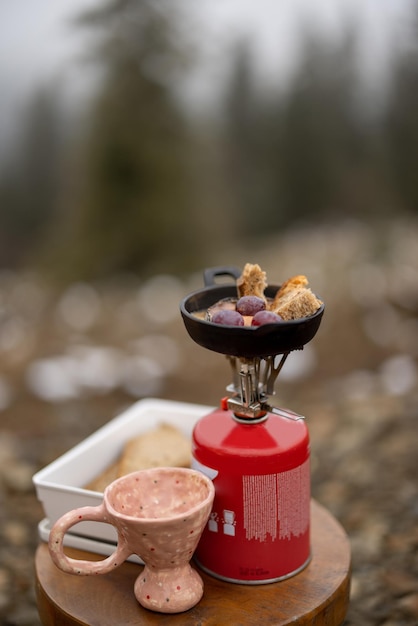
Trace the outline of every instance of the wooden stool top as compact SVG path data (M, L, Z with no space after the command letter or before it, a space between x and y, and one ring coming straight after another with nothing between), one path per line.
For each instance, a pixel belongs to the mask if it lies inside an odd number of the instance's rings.
M62 572L51 561L47 545L43 543L38 546L35 560L38 606L40 617L44 626L60 625L115 626L151 625L190 626L256 626L262 625L279 626L293 625L302 626L340 626L344 620L348 607L350 578L350 547L346 534L340 525L328 511L313 501L311 519L312 561L302 572L286 580L265 585L244 585L227 583L212 577L199 570L205 585L204 595L200 603L185 613L173 614L154 613L141 607L134 596L133 587L142 566L127 561L115 571L105 575L80 577ZM66 552L75 558L98 560L103 556L66 548Z

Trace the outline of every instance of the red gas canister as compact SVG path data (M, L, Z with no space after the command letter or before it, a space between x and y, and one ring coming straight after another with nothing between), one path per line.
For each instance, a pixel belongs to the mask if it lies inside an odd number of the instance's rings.
M270 583L294 575L306 566L310 558L310 498L309 435L304 419L288 410L274 409L261 420L244 422L235 419L233 411L220 408L205 416L196 424L193 434L193 466L212 478L215 488L215 497L212 512L197 549L195 557L202 569L223 580L244 584Z

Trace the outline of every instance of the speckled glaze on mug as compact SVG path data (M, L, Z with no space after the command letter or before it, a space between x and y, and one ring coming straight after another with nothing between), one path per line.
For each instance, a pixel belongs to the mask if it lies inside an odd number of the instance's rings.
M199 602L203 594L203 582L200 576L190 565L190 560L196 548L211 511L214 497L213 482L200 472L185 468L154 468L133 473L116 480L106 488L102 504L95 507L82 507L66 513L54 524L49 537L49 550L54 563L65 572L78 575L105 574L119 566L132 554L137 554L146 564L135 582L134 591L137 599L144 608L165 613L177 613L187 610ZM94 562L69 558L63 551L64 535L70 528L81 521L97 521L112 524L118 532L118 541L116 551L106 559Z

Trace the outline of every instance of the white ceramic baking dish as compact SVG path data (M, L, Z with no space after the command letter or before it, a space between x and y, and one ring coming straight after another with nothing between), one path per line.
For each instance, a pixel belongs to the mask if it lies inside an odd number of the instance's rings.
M141 400L33 476L33 480L38 498L42 504L46 517L38 527L42 539L47 540L49 529L56 520L68 511L81 506L98 506L102 500L102 494L83 488L118 458L125 443L131 438L155 427L162 422L173 424L190 437L194 425L201 417L210 411L213 407L150 398ZM83 522L73 527L70 534L74 537L66 543L75 547L91 546L99 543L115 545L116 533L111 525L95 522ZM107 549L101 551L107 554Z

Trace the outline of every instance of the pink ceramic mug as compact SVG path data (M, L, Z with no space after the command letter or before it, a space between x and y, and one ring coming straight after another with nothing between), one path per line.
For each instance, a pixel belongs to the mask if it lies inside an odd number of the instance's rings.
M203 583L201 577L189 564L209 517L214 497L214 487L212 481L199 471L185 468L153 468L136 472L115 480L105 489L103 503L98 506L81 507L65 514L54 524L49 537L49 550L54 563L63 571L78 575L104 574L113 570L134 553L144 561L145 566L136 580L134 589L137 600L148 609L168 613L185 611L198 603L203 594ZM65 532L80 521L95 521L109 523L116 528L118 535L117 547L113 554L100 561L89 561L73 559L64 554L63 543Z

